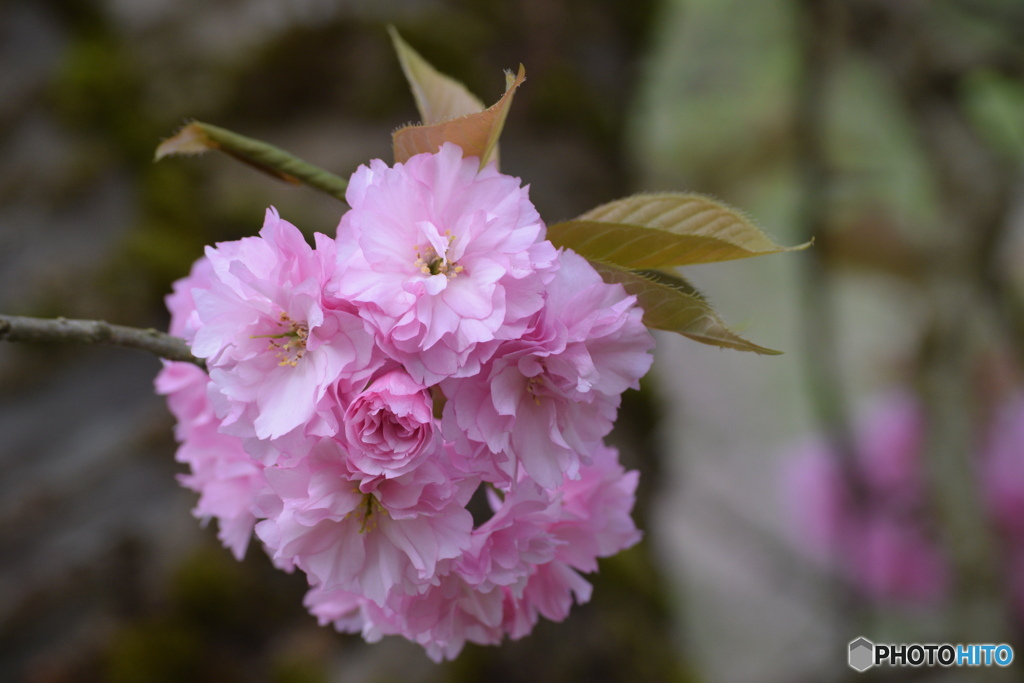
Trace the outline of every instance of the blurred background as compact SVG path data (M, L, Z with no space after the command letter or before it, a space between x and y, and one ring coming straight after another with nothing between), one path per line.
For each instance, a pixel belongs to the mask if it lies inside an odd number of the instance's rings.
M305 579L276 572L255 544L240 564L190 514L195 495L176 486L172 419L151 389L158 360L123 349L0 345L0 681L89 681L705 681L980 680L978 669L876 669L861 676L846 666L847 643L861 635L875 642L1011 643L1024 656L1024 413L1020 398L1024 341L1024 5L1016 0L374 0L7 0L0 21L0 312L97 319L135 326L166 327L163 297L209 243L255 234L268 204L302 229L333 234L344 205L324 195L279 183L223 156L151 162L155 145L191 117L271 142L344 177L369 158L391 159L390 132L418 116L384 28L391 22L425 58L491 103L503 92L502 68L527 67L502 139L502 171L522 178L548 223L637 191L682 190L710 194L744 210L783 245L816 240L811 250L686 270L738 332L786 355L761 358L659 334L655 366L640 392L628 393L614 438L628 466L642 470L637 518L646 535L640 546L602 562L593 599L560 624L541 623L530 637L495 648L468 647L456 661L434 666L417 646L392 638L374 646L319 626L301 607ZM1016 680L1010 669L981 671L986 680Z

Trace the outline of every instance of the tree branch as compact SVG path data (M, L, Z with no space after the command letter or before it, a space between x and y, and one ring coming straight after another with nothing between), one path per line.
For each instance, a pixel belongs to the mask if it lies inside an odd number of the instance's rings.
M259 170L282 180L295 184L303 183L345 202L346 180L301 159L277 147L256 139L247 137L213 125L197 121L193 121L182 128L173 136L163 141L157 148L154 161L158 161L166 156L181 154L198 154L213 149L219 150Z
M45 342L74 342L90 344L108 344L143 350L169 360L190 362L205 369L205 361L193 356L187 343L182 339L154 329L143 329L111 324L104 321L72 320L63 318L49 319L4 315L0 314L0 341L36 343Z

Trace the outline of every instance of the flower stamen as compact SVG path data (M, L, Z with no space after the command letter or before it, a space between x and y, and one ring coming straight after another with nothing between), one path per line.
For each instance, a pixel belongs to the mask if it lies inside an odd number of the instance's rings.
M415 245L416 259L413 265L423 274L429 276L443 274L449 279L453 279L464 271L464 267L455 262L450 262L446 256L455 238L450 231L445 231L444 236L449 240L443 254L439 254L434 246Z
M536 405L541 405L541 398L537 391L538 387L542 386L543 382L541 375L531 377L527 379L526 390L533 398Z
M344 516L345 518L354 517L360 521L360 526L359 533L363 533L376 529L378 520L380 514L387 516L387 511L376 497L371 493L367 493L363 495L363 501L353 510Z
M276 356L279 360L279 366L287 366L296 367L298 362L304 355L309 332L307 322L295 322L284 312L280 313L278 325L284 327L287 323L288 329L278 334L254 335L250 338L265 338L270 340L267 349L269 351L276 351ZM286 340L284 343L276 340Z

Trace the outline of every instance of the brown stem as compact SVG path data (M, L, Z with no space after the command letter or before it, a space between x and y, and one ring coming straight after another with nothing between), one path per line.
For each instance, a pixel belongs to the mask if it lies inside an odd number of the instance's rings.
M0 314L0 341L32 343L69 342L92 344L108 344L143 350L169 360L190 362L205 369L205 361L193 356L187 343L182 339L154 329L143 329L111 324L104 321L84 320L72 320L63 318L47 319Z

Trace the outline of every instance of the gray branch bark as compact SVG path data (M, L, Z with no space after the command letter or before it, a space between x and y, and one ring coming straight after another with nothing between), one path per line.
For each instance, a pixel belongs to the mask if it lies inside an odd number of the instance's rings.
M77 320L61 318L47 319L0 314L0 341L32 343L73 342L91 344L106 344L143 350L169 360L190 362L205 369L204 361L193 356L187 343L182 339L154 329L143 329L111 324L104 321Z

